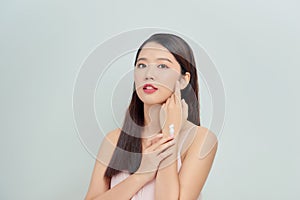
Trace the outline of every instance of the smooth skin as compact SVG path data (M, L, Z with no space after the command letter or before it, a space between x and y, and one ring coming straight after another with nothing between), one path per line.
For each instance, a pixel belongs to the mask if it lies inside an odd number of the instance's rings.
M111 189L110 188L110 180L104 177L106 166L101 162L97 160L95 164L88 192L84 200L109 200L113 199L128 200L139 190L147 183L155 178L157 171L155 170L149 170L148 159L157 161L153 163L156 170L161 160L169 156L172 151L168 151L169 147L174 146L173 138L167 137L163 137L163 134L159 134L148 140L147 145L144 149L144 153L148 156L143 156L141 166L135 174L131 175L126 179ZM121 129L117 129L107 134L106 139L109 141L113 142L116 147L118 138L120 134ZM110 151L110 158L113 151ZM168 150L161 153L161 152L166 149ZM153 166L150 166L150 169L153 169ZM100 148L99 152L104 149Z
M177 169L177 162L174 162L166 168L159 169L156 178L156 184L155 199L188 199L186 200L197 199L204 185L210 171L217 149L217 140L214 134L203 127L197 126L196 134L191 145L188 149L187 152L182 160L182 165L178 174ZM168 129L169 124L175 124L175 142L180 138L180 133L177 127L181 127L182 119L181 114L183 108L180 94L179 83L177 81L175 91L162 107L167 113L168 118L162 132L166 133ZM201 159L199 157L200 151L206 141L213 141L214 146L210 148L211 150L205 158ZM167 159L161 162L167 162Z
M175 85L175 91L171 92L165 87L159 85L155 85L159 91L169 97L163 101L162 108L166 113L167 118L164 126L162 129L162 134L158 134L153 137L142 139L143 149L143 160L145 152L152 154L152 158L156 160L155 164L156 170L145 173L139 173L145 171L145 168L139 170L114 187L110 189L110 180L104 177L104 174L107 166L96 159L88 191L84 200L102 200L109 199L128 200L133 196L148 182L155 179L155 199L170 200L174 199L187 200L197 199L205 183L213 163L217 149L218 143L215 134L204 127L196 126L195 132L192 142L181 156L182 165L178 174L177 166L177 162L173 162L166 167L160 168L164 162L168 162L168 158L177 155L177 146L180 135L179 127L184 123L182 120L182 103L180 96L180 90L182 86L178 81ZM166 49L159 44L150 42L146 44L138 57L147 58L143 62L147 59L150 63L157 62L162 62L167 65L170 69L179 71L180 67L173 55L169 52L162 54L154 48ZM150 119L148 113L149 109L155 102L155 98L144 95L140 97L144 104L145 121L147 125ZM115 129L106 135L104 141L109 141L116 146L120 133L121 129ZM175 124L175 134L174 138L170 138L167 133L169 124ZM203 158L199 158L200 151L207 145L211 145L209 153ZM156 81L155 75L150 72L144 74L144 81ZM190 76L188 72L183 78L188 84ZM113 151L108 151L109 159L112 155ZM138 94L143 92L137 88ZM100 146L99 152L104 150ZM169 59L173 63L167 63ZM150 46L150 49L143 49ZM162 103L162 98L158 100ZM161 57L165 58L163 61Z

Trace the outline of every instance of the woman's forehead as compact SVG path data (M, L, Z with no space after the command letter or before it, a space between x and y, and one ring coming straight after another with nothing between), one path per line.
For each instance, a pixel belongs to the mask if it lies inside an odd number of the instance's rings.
M167 49L161 45L157 43L152 42L148 42L150 43L145 44L141 51L140 52L138 57L141 58L143 58L143 60L154 59L159 60L168 59L172 61L176 60L175 59L175 57L170 53L168 49Z

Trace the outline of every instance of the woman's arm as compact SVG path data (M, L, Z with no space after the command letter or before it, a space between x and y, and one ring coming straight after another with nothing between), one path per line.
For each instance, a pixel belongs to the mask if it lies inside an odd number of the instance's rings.
M104 176L107 166L102 163L109 163L118 140L121 130L117 129L107 134L100 147L97 159L95 163L88 191L86 195L85 200L93 200L118 199L123 200L121 199L127 200L131 198L143 185L145 185L148 180L141 174L138 175L134 174L128 177L128 178L121 182L111 189L110 188L110 179Z
M179 200L186 200L197 199L200 194L203 187L205 183L213 163L218 146L218 142L215 134L206 128L202 127L198 127L196 135L193 142L189 148L179 173L180 191L180 195Z
M107 166L112 156L114 149L116 145L121 131L120 129L117 129L107 134L101 145L94 167L92 175L87 194L86 195L85 200L113 198L116 199L130 199L133 194L136 193L143 183L143 180L136 176L130 176L124 181L117 185L112 189L110 191L110 179L104 176ZM130 187L130 189L123 192L123 188L129 189L128 184L132 184L131 183L136 181L135 186L137 187Z
M178 199L179 197L179 189L180 191L179 180L178 171L177 160L178 142L176 142L176 144L173 149L173 153L172 155L161 162L159 169L156 176L155 185L156 185L155 190L155 199L158 200L163 200L167 199L169 200Z
M108 200L115 199L122 200L126 200L130 199L149 181L145 175L141 174L132 174L127 178L123 181L118 184L111 189L108 190L93 197L87 197L84 199L89 200Z
M177 160L170 165L162 169L159 169L157 173L155 184L156 185L155 190L155 199L158 200L162 200L166 199L171 200L175 199L174 200L179 198L179 190L180 192L179 178L177 168Z
M169 166L163 169L159 169L157 174L156 181L156 199L171 199L190 200L198 198L207 178L211 168L217 149L217 139L215 135L207 129L202 127L198 127L196 134L192 143L190 147L188 148L187 153L179 173L179 175L177 169L177 161L173 163ZM204 150L207 154L206 156L202 157ZM202 151L202 154L199 152Z

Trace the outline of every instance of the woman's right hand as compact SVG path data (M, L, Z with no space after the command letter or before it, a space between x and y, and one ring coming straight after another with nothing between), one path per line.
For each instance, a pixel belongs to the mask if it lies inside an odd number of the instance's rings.
M172 147L174 147L175 141L173 137L163 137L163 133L160 133L155 136L146 140L145 147L143 148L142 157L141 163L138 170L134 173L137 174L142 175L148 181L149 181L155 178L157 171L162 160L163 160L172 155L173 151Z

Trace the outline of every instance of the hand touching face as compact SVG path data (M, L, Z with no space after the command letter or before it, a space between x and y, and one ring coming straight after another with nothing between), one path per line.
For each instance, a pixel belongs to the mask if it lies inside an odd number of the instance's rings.
M174 131L173 135L176 137L182 128L182 127L185 123L188 117L188 106L184 99L181 100L180 85L178 81L177 80L175 88L175 92L167 99L166 103L163 104L160 111L160 123L162 130L163 134L167 137L169 136L170 132L171 129L175 130ZM170 128L170 124L173 127L173 128Z

